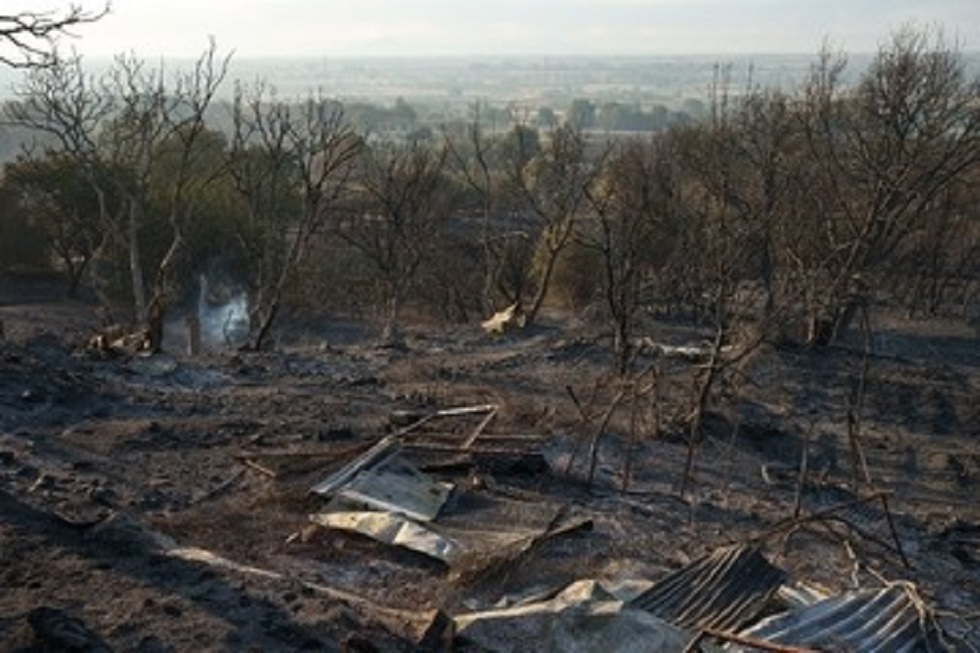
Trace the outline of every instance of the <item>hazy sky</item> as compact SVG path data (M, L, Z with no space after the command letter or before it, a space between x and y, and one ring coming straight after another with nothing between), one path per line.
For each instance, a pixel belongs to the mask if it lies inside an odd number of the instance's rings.
M478 54L660 54L815 53L826 38L832 47L855 53L875 50L897 27L912 22L921 26L944 26L946 34L970 50L980 49L980 0L113 0L111 13L97 24L79 28L70 45L85 55L100 56L132 51L144 57L197 55L206 47L208 36L214 36L221 51L235 50L236 58L267 55L332 56ZM15 6L57 8L69 3L52 0L4 0L4 12ZM100 0L74 0L84 7L102 7Z

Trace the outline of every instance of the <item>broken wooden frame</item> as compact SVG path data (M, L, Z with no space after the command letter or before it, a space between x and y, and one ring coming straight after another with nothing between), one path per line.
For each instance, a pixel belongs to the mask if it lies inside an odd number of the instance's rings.
M424 451L471 457L514 457L522 460L541 455L537 448L543 438L526 435L486 436L486 445L481 438L499 410L495 404L445 409L415 416L405 425L358 453L344 465L311 488L311 492L330 500L325 512L310 515L311 521L325 527L364 535L384 544L408 548L450 565L456 570L456 578L479 575L486 569L509 565L548 539L586 527L589 520L565 518L563 507L540 501L520 501L522 514L526 511L532 518L493 518L493 507L513 500L496 497L471 517L455 508L448 517L441 512L454 485L438 482L409 461L403 454L408 451ZM471 415L481 416L479 423L462 434L442 434L422 433L422 427L438 419Z
M452 507L429 519L427 514L409 516L411 511L400 505L380 506L375 496L351 497L341 486L325 511L310 516L311 521L324 527L363 535L383 544L410 549L444 563L453 569L452 581L459 584L466 584L487 576L493 570L502 571L513 568L519 560L544 543L556 537L589 528L592 523L589 519L569 517L563 505L538 500L514 499L488 488L473 505L469 506L465 495L454 500ZM353 506L360 504L368 504L368 510Z

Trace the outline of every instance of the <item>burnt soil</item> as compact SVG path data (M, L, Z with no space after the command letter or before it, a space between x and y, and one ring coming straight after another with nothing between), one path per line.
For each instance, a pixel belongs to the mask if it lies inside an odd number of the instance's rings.
M763 345L745 362L738 392L705 413L694 481L680 487L688 451L686 427L697 363L645 356L638 363L656 371L657 389L620 403L602 436L593 483L588 484L585 446L617 392L601 328L570 316L498 338L487 338L476 325L452 328L409 327L398 346L378 346L367 326L328 321L294 330L273 353L218 351L190 359L177 343L155 357L94 355L82 346L99 325L92 305L66 298L50 283L5 280L0 288L0 317L7 337L0 344L0 651L59 650L41 616L55 614L92 650L141 651L412 650L431 609L454 614L494 604L503 597L556 588L580 578L655 579L722 545L754 539L794 579L833 592L902 579L913 581L950 636L976 648L980 593L980 347L974 331L955 321L878 319L870 358L856 345L817 350ZM481 496L518 501L530 518L556 510L586 526L539 543L520 557L462 570L366 538L312 527L308 517L323 504L308 488L393 428L393 415L480 404L500 407L486 433L530 436L545 464L486 459L447 460L417 449L411 459L455 486L452 503L479 506ZM780 530L795 513L795 470L804 449L815 488L801 497L801 514L812 514L857 494L886 490L897 542L877 506ZM866 365L864 401L855 413L871 483L858 483L848 432L848 408ZM711 335L692 325L651 321L645 335L665 344L698 343ZM480 419L471 416L442 422L440 437L465 437ZM626 453L633 450L629 491L622 492ZM208 562L172 553L178 548L215 555Z

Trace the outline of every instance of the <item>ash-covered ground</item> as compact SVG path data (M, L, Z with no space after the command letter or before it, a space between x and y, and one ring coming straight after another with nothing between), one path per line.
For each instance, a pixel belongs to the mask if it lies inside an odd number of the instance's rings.
M831 593L896 580L911 580L952 638L979 647L980 560L980 349L975 332L954 321L877 320L872 356L855 346L821 350L763 345L741 367L742 382L713 396L702 417L693 478L682 483L689 453L689 421L699 362L648 353L637 364L648 373L627 390L609 375L610 355L601 328L568 317L492 339L476 325L450 329L408 328L400 346L378 347L369 328L329 321L282 340L274 352L215 351L191 359L178 343L155 357L94 354L83 345L99 324L93 307L33 283L14 288L6 281L0 307L6 338L0 345L0 650L52 651L53 619L94 650L173 651L413 650L431 609L455 615L585 578L654 580L727 543L758 541L771 561L796 579ZM450 509L474 508L469 520L537 520L557 514L582 526L540 541L515 556L459 568L410 551L309 523L324 501L309 488L412 415L476 404L496 407L484 433L532 444L538 461L488 454L457 459L421 446L407 452L412 462L452 486ZM886 491L894 531L875 503L862 514L845 513L837 522L796 520L857 496ZM686 324L651 322L644 336L667 345L699 344L711 334ZM478 416L434 420L416 434L446 442L473 432ZM804 449L811 491L796 491ZM479 511L492 503L518 506L519 515ZM590 440L599 433L593 481L588 483ZM855 405L855 387L863 379L860 405Z

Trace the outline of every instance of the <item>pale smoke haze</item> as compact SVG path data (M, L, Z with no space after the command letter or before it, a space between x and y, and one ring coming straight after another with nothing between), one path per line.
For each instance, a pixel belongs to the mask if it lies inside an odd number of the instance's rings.
M247 295L243 290L233 289L219 298L211 296L209 279L203 274L199 277L198 299L196 311L200 326L202 343L207 350L217 350L242 344L247 336L249 320L248 300Z

